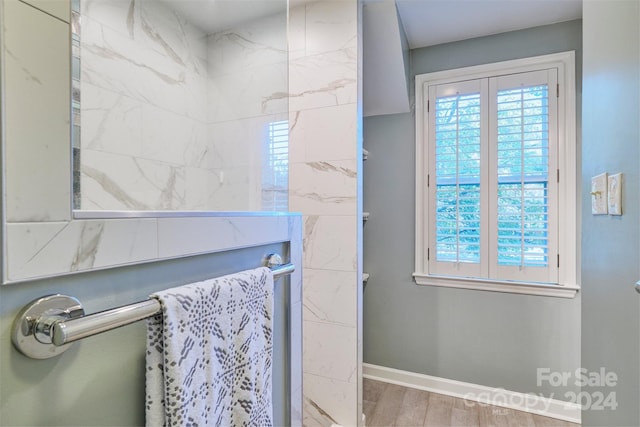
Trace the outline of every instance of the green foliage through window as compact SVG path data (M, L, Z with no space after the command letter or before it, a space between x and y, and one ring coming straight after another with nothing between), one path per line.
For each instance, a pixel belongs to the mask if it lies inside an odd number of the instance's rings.
M549 113L547 84L497 91L497 116L491 125L496 127L496 141L489 147L496 152L496 168L497 190L497 206L491 206L496 218L497 260L499 265L537 267L547 267L549 262L548 243ZM479 92L437 98L435 108L436 254L437 261L481 263L481 174L489 159L481 159L481 109Z
M481 165L480 150L481 144L480 93L437 98L435 111L436 156L436 258L441 261L480 263L480 175Z

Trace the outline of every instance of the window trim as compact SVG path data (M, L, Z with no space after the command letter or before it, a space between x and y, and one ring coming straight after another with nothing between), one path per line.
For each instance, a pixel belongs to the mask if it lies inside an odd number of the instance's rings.
M579 270L578 249L580 245L578 230L580 226L580 219L578 213L577 161L575 83L575 51L559 53L499 62L417 75L415 76L416 112L416 183L415 189L416 205L415 268L413 276L418 285L437 286L525 294L573 298L579 290ZM428 215L429 211L428 189L425 184L429 162L427 145L428 141L428 123L423 119L426 106L424 105L425 93L428 97L428 86L463 80L532 71L551 67L558 68L559 97L558 102L558 163L559 175L558 198L558 252L560 256L560 266L558 270L558 284L547 284L433 275L428 272L427 250L429 239Z

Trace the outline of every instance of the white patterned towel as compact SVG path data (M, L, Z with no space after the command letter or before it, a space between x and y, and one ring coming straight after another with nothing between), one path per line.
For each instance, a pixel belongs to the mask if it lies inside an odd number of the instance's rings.
M151 427L172 426L272 426L272 378L273 274L266 267L157 292L151 296L161 301L163 313L148 320L146 387L146 425Z

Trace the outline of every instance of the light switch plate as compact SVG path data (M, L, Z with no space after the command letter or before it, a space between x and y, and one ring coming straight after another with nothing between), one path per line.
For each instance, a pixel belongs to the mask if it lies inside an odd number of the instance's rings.
M608 176L608 198L608 213L611 215L622 215L622 199L621 195L622 191L622 173L618 173L610 176Z
M593 215L605 215L608 213L607 192L608 182L607 177L607 173L603 173L592 178L591 185L591 190L592 212Z

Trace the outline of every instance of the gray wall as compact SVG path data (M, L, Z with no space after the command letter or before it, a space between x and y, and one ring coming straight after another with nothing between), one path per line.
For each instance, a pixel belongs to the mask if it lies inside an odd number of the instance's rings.
M640 4L637 0L611 1L585 0L583 7L584 32L583 113L583 141L582 186L583 190L582 245L582 359L584 368L597 372L602 367L618 375L618 384L614 387L586 387L582 390L590 395L596 392L615 393L619 406L614 410L588 410L583 412L583 425L640 426L639 404L640 398L640 298L633 290L633 285L640 277L638 262L640 258L639 164L640 128ZM591 216L590 211L590 178L605 171L612 173L623 172L623 217Z
M364 144L370 155L364 166L364 208L372 214L364 229L364 271L371 274L364 295L364 362L430 375L516 391L542 393L562 400L566 390L578 391L573 386L552 388L535 384L537 368L549 368L554 371L573 371L580 366L580 296L570 299L486 292L482 291L416 286L411 275L414 270L415 162L414 119L411 114L365 118ZM576 50L577 79L580 83L581 43L581 20L414 50L411 54L411 80L417 74L570 50Z
M0 287L0 426L121 426L144 425L144 367L146 326L144 321L83 340L57 358L37 360L27 358L14 349L11 343L11 325L17 312L29 301L47 294L60 293L76 297L82 302L87 314L146 299L154 291L259 266L263 255L272 252L279 252L286 256L286 248L282 245L266 246L103 271ZM277 425L287 419L286 410L285 370L287 341L283 313L283 280L276 283L276 303L274 349L274 419Z

